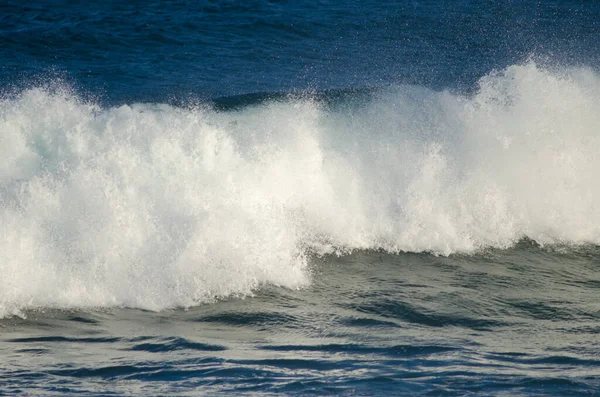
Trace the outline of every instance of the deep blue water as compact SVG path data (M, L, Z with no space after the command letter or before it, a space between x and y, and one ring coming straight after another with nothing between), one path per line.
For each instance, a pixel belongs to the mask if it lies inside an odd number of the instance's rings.
M557 63L597 65L600 12L596 3L582 1L506 2L449 1L351 1L342 3L331 1L237 1L162 2L154 1L82 3L78 5L65 1L30 2L26 3L9 0L0 5L1 58L0 79L4 84L20 86L58 75L84 92L90 92L112 102L185 100L189 95L203 99L258 92L359 87L403 83L424 84L438 88L458 87L467 88L490 71L522 62L532 55Z
M9 0L0 3L0 357L0 395L46 396L327 395L368 396L600 396L600 205L600 3L591 1L347 1L295 1L103 2L74 4L66 1L20 2Z

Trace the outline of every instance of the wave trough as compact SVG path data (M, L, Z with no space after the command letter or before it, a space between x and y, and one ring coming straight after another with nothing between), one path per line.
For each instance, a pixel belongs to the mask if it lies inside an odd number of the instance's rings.
M391 252L472 253L489 247L506 248L525 236L542 244L600 244L600 186L596 180L600 165L600 75L586 68L547 70L530 61L481 78L477 93L467 96L404 85L377 91L368 101L330 106L309 98L274 101L225 112L201 106L185 109L157 103L105 108L84 101L67 89L32 88L0 101L0 157L0 317L22 314L23 310L39 308L89 308L122 306L156 310L194 305L223 297L248 295L266 282L295 289L310 283L310 256L375 248Z

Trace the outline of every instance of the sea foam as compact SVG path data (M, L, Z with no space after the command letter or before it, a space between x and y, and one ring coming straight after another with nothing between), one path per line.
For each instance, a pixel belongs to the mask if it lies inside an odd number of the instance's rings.
M224 297L246 295L266 283L297 289L310 283L310 256L331 253L343 254L356 249L379 249L391 252L471 253L490 247L507 248L525 236L542 244L600 244L600 183L600 76L584 67L549 71L531 62L489 74L480 80L478 92L465 96L413 86L398 86L380 90L364 103L331 106L312 99L278 100L230 111L217 111L203 105L191 108L144 104L106 108L84 101L68 90L32 88L0 100L0 317L36 308L90 308L122 306L153 310L190 306Z

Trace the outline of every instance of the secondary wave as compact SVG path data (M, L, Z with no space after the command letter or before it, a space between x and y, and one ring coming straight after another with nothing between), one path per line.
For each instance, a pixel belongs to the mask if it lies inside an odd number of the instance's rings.
M310 99L276 100L227 112L204 107L186 108L145 104L105 108L84 101L68 90L28 89L0 101L0 157L0 317L39 307L70 308L125 306L156 310L172 307L185 307L222 297L247 295L266 282L296 289L310 282L309 256L314 254L341 253L357 249L379 249L391 252L471 253L489 247L509 247L524 236L543 244L600 244L600 186L596 181L600 166L600 75L583 67L549 71L530 61L481 78L477 93L467 96L404 85L378 91L366 102L334 106Z

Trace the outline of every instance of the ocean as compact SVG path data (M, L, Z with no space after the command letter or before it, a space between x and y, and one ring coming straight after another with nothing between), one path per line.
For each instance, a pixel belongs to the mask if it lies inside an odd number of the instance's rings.
M600 3L595 1L441 1L307 0L72 2L3 0L0 11L0 396L600 396Z

